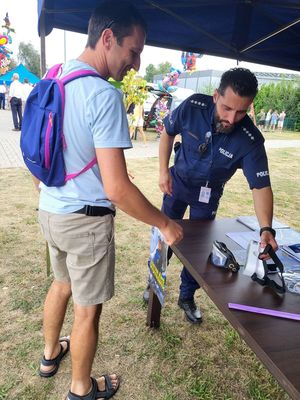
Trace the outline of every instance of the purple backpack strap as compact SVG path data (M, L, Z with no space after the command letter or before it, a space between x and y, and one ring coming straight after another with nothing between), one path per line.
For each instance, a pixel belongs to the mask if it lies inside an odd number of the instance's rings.
M97 72L90 70L82 69L68 74L62 78L58 78L56 79L56 83L57 83L61 94L62 102L62 114L64 117L64 111L65 97L64 86L71 81L81 77L90 76L95 76L100 78L103 79ZM53 69L55 73L55 67L57 72L60 70L56 67L60 66L60 68L62 64L59 64L52 67L51 70Z
M95 76L101 78L101 77L97 72L90 70L86 69L82 69L71 73L67 75L60 79L60 80L64 85L70 82L75 79L82 77L89 76Z
M62 64L60 63L61 64L57 64L51 67L46 74L45 78L52 79L56 78L62 70Z
M72 179L85 172L94 166L97 162L97 158L96 157L90 162L81 170L79 172L66 175L65 180L65 182Z
M62 114L64 117L64 108L65 100L64 85L65 85L75 79L87 76L95 76L104 79L96 72L88 69L84 69L73 72L61 78L57 77L59 76L62 70L62 64L57 64L50 68L45 78L51 79L55 79L57 84L58 84L62 99ZM65 182L72 179L85 172L94 166L98 162L96 157L91 161L82 169L78 172L69 174L67 174L65 178ZM62 132L63 146L66 149L66 146L64 138L64 134Z
M97 72L90 70L86 70L82 69L69 74L60 79L59 78L59 83L63 85L65 85L73 80L81 77L90 76L95 76L100 78L103 79ZM78 172L69 174L67 174L65 178L65 182L74 178L85 172L91 168L96 164L97 164L97 159L96 157L91 161L83 168ZM65 101L64 97L64 93L63 95L63 105Z

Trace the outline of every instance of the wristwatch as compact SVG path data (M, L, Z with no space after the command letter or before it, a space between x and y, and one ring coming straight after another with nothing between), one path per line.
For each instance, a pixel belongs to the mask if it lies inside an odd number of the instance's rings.
M260 230L260 235L261 237L262 233L266 231L271 233L275 239L276 235L276 231L271 227L262 227Z

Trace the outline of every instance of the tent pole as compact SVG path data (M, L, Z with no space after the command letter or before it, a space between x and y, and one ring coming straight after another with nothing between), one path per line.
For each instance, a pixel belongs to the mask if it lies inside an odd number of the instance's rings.
M44 76L46 72L46 60L45 41L45 9L43 8L41 13L40 22L40 46L41 56L41 67L40 65L41 71L41 76Z
M261 43L282 32L286 30L299 23L300 23L300 19L297 19L291 23L284 26L270 34L262 38L251 44L245 48L241 50L240 49L240 53L246 52L247 51Z

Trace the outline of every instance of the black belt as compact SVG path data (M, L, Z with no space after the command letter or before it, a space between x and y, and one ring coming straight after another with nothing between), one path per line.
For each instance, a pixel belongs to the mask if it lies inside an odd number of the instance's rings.
M115 211L111 209L106 207L94 206L87 205L82 208L78 210L73 212L74 213L84 214L88 216L104 216L110 214L111 214L114 216L116 215Z

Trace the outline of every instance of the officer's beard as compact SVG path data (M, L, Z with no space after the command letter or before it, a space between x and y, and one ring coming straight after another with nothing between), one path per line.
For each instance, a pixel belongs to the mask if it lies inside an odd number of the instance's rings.
M215 132L217 133L221 133L228 134L232 132L235 126L235 124L231 124L229 125L228 126L229 122L225 120L221 120L218 114L217 115L217 111L215 111L214 120L214 124ZM227 126L223 126L225 122Z

